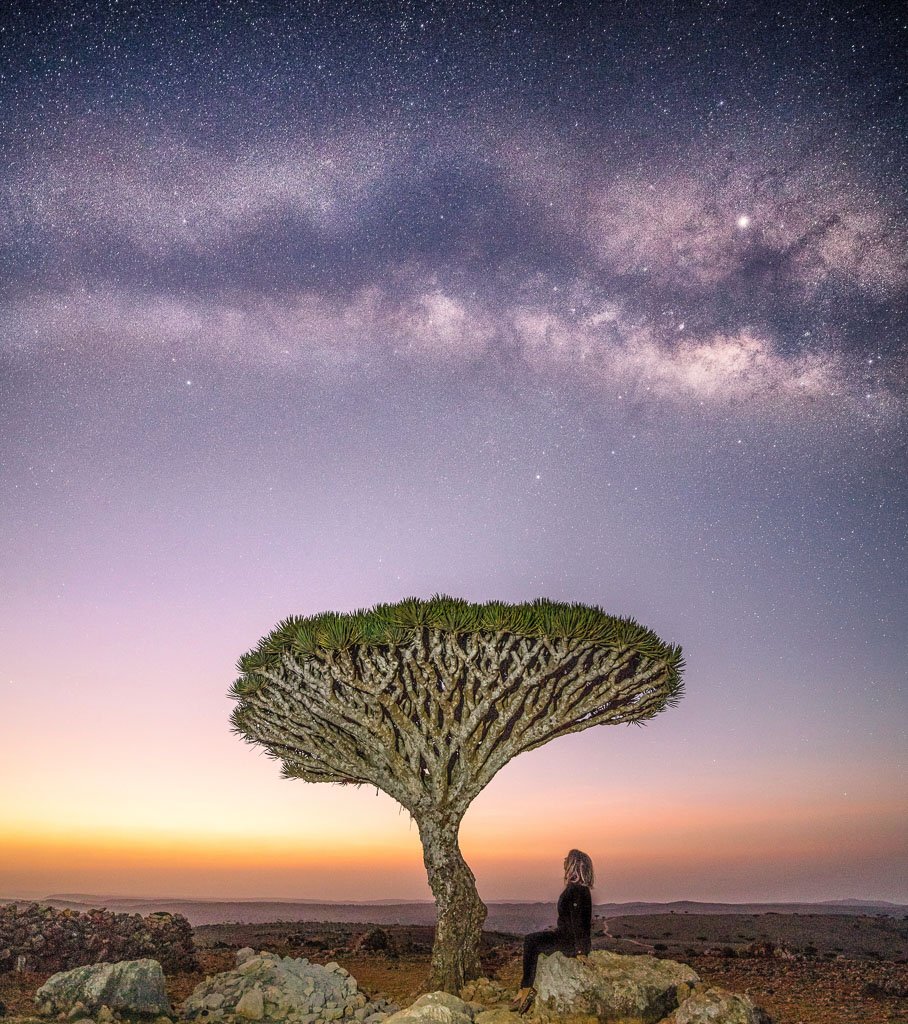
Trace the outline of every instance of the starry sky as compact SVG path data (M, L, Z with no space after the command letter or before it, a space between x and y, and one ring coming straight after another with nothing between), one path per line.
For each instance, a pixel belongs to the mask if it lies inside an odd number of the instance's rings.
M0 896L65 892L351 899L428 897L415 827L391 800L372 791L281 781L276 765L228 732L234 661L282 617L443 592L478 600L578 599L639 620L686 652L685 701L643 728L604 727L562 739L509 764L467 812L461 842L485 899L554 899L565 850L587 848L597 865L596 900L815 900L857 897L908 901L906 443L908 290L904 57L908 19L896 5L840 3L432 3L90 2L6 5L0 19L0 769Z

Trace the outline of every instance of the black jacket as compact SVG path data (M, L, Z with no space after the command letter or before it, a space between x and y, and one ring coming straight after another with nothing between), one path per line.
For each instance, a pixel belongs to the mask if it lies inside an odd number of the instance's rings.
M571 883L564 890L558 900L558 918L557 929L574 947L576 953L584 955L590 953L591 943L592 902L589 887L581 884Z

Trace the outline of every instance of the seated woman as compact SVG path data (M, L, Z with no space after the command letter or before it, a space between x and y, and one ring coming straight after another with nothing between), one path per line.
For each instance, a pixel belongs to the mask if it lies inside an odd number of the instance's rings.
M560 951L569 956L585 955L590 952L592 907L590 889L594 883L594 875L591 857L575 848L569 852L564 862L564 874L565 888L558 900L558 920L556 929L527 934L524 939L523 972L520 990L512 1007L516 1012L525 1013L529 1009L535 996L534 984L537 961L540 954Z

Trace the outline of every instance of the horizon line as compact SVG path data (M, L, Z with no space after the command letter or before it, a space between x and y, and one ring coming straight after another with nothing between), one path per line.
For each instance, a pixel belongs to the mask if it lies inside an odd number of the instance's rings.
M327 906L434 906L434 899L320 899L309 897L207 897L81 893L52 893L41 897L33 896L0 895L0 902L37 902L54 900L80 903L92 900L116 900L140 903L159 902L205 904L307 904ZM671 900L636 899L632 900L594 902L593 906L621 906L640 905L669 906L679 904L737 906L805 905L810 906L887 906L908 910L908 902L880 899L850 897L837 899L813 900L808 899L698 900L684 898ZM555 899L518 899L497 898L482 901L487 905L524 905L555 904Z

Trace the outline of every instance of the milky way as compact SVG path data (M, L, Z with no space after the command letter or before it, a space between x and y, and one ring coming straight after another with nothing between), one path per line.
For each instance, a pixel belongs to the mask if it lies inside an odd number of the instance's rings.
M358 4L24 4L2 15L0 314L3 638L8 664L0 699L18 701L24 716L84 678L85 698L100 708L124 668L102 639L124 655L154 635L143 671L162 694L194 685L171 667L189 657L201 691L198 728L219 736L233 660L282 616L443 591L474 597L581 599L636 616L686 649L689 695L673 721L651 726L652 753L681 775L756 779L784 764L786 778L811 777L803 798L821 819L846 799L854 833L880 834L839 868L815 827L817 894L897 896L894 810L904 793L906 613L905 446L908 358L903 54L908 24L879 5L658 4L393 4L369 14ZM588 734L560 747L554 770L590 756L604 772L631 769ZM9 813L25 829L55 811L49 784ZM791 861L758 884L729 873L728 893L778 896ZM59 637L42 666L26 654L49 634Z
M68 128L25 160L9 186L9 234L19 266L4 315L6 346L20 350L47 341L129 348L183 344L236 359L299 365L314 360L360 361L384 346L419 363L475 363L502 353L543 373L579 374L586 386L614 386L674 402L770 399L780 407L825 404L874 421L897 415L905 360L899 339L868 331L868 319L877 319L879 333L906 291L906 236L895 187L873 186L871 170L822 156L790 154L783 135L775 160L752 142L716 144L718 156L700 145L669 160L628 161L608 131L595 140L602 152L523 132L518 109L510 126L451 123L419 133L394 123L321 133L308 139L262 139L212 151L167 132L137 138L113 120Z

